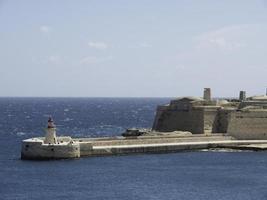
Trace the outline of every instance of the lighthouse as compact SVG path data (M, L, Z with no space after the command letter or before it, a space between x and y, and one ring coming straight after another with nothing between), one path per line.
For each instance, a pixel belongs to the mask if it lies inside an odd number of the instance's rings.
M50 117L49 116L48 123L46 131L46 134L44 142L46 144L57 144L56 129L56 127L54 123L52 118Z

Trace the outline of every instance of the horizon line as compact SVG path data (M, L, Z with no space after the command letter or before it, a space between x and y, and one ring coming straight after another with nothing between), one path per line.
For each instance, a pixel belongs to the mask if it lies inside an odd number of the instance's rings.
M153 97L145 96L0 96L0 98L177 98L190 97L188 96L166 96L162 97L158 96ZM228 98L232 99L235 98L239 98L237 97L212 97L212 99L224 98ZM195 96L193 97L197 97L199 96ZM200 97L202 97L201 95Z

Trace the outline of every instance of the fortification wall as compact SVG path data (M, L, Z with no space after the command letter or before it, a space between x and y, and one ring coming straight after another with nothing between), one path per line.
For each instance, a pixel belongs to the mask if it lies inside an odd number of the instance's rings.
M203 108L203 112L204 116L203 115L204 121L204 132L202 133L208 133L217 132L218 116L218 109L221 107L215 107L213 108Z
M267 104L266 101L263 101L260 100L256 101L244 101L239 104L239 109L241 109L247 106L258 106L266 109L267 108Z
M203 126L204 121L203 114L203 109L191 109L189 110L164 110L166 111L160 113L160 117L159 115L157 121L154 125L153 129L157 131L164 132L177 131L175 130L184 131L188 131L194 133L203 133L203 129L204 125Z
M227 132L232 136L238 139L267 139L267 111L263 110L252 110L248 111L240 111L231 113L231 116L229 122L228 130Z
M218 112L218 113L216 121L216 130L214 130L214 132L221 133L227 133L228 129L228 127L230 119L231 113L235 111L234 110L230 110L220 109Z
M165 112L168 108L168 106L158 106L157 109L156 113L152 127L152 130L156 130L159 122L159 120L163 112Z

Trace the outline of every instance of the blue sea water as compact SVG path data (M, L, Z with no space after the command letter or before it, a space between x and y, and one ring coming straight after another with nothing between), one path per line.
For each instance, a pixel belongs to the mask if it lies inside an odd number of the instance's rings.
M69 199L74 200L93 199L104 200L109 199L113 200L122 199L130 200L141 199L156 200L160 199L173 200L179 199L184 200L201 199L205 200L222 199L246 200L253 199L267 199L267 152L195 152L122 156L85 158L70 160L44 161L20 161L20 141L26 138L43 135L44 131L42 127L46 126L47 117L52 115L57 125L58 135L69 135L76 137L116 136L120 134L125 128L134 127L151 127L157 104L166 104L170 99L164 98L0 98L0 200L53 199Z

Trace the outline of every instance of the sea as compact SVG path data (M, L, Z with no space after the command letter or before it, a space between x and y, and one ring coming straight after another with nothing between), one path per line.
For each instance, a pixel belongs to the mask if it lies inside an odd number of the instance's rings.
M57 135L69 135L73 137L91 137L114 136L120 135L127 128L148 128L152 126L157 105L167 104L170 99L166 98L0 98L0 200L22 200L37 199L82 200L86 199L107 200L137 200L141 199L150 200L249 200L262 200L267 199L267 152L227 152L211 151L185 152L165 154L155 154L101 157L91 157L67 160L32 161L20 160L21 140L37 136L43 136L48 117L52 116L57 126Z

